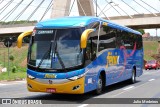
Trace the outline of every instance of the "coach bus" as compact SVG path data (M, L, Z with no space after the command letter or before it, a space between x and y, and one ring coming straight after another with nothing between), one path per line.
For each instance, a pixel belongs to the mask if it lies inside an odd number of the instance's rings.
M17 45L20 49L23 39L26 35L31 37L28 51L27 72L27 87L29 91L36 92L60 93L77 94L82 94L94 90L98 94L102 93L106 86L126 80L128 80L133 83L135 83L137 77L142 75L143 71L143 55L142 36L140 32L134 30L124 26L119 25L107 20L101 19L103 18L84 16L77 17L66 17L46 20L41 22L37 23L33 30L24 32L18 37L18 41Z

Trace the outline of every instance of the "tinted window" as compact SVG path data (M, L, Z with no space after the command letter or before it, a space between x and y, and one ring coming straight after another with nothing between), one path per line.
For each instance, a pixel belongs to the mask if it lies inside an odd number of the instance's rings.
M119 30L117 32L117 37L116 42L117 48L120 48L120 46L125 46L126 49L134 49L135 44L136 42L136 49L141 49L142 47L142 36L128 32Z
M136 35L137 37L137 41L136 39L137 43L137 49L142 49L143 45L142 44L142 36L140 35Z
M111 28L107 26L103 26L101 29L100 34L99 41L100 39L99 44L99 51L101 51L105 49L114 48L116 48L116 29Z

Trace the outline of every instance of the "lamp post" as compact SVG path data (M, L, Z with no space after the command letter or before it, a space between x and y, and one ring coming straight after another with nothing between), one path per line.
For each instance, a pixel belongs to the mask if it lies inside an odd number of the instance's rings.
M156 29L156 38L157 36L157 27Z
M97 16L97 0L96 1L96 18Z

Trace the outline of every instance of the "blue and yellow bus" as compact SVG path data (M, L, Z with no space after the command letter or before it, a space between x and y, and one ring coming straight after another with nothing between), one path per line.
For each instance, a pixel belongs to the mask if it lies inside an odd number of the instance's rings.
M135 83L137 77L142 75L143 71L143 54L142 35L137 31L131 29L127 27L119 25L107 20L101 19L103 18L84 16L77 17L66 17L48 20L44 21L38 23L33 30L22 33L18 38L18 47L20 48L22 44L23 38L30 35L31 36L28 53L27 70L27 86L29 91L36 92L61 93L78 94L82 94L94 90L98 94L102 93L105 87L106 86L126 80L129 80L133 83Z

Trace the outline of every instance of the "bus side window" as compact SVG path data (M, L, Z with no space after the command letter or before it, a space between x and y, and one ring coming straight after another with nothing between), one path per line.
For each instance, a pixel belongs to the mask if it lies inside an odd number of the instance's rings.
M101 28L101 30L99 40L100 40L99 43L99 49L98 50L99 52L106 49L112 48L116 48L116 29L112 28L107 26L108 27L104 26Z
M85 56L86 60L91 60L91 39L89 39L87 43L86 53Z
M88 60L93 61L96 57L96 49L97 47L96 46L98 45L93 42L95 40L91 40L94 38L90 38L87 43L86 53L85 58L86 56L86 60Z
M136 38L137 45L137 49L140 49L138 50L142 49L143 44L142 43L142 36L140 35L134 35L138 38Z
M121 46L125 46L127 50L128 49L133 49L134 48L135 38L134 40L134 35L131 33L125 31L121 31L120 35L119 35L121 39L120 42L121 40Z
M92 52L91 54L92 48L91 39L88 39L87 44L86 50L85 53L85 66L86 66L91 63L91 56Z
M121 30L117 29L116 36L116 48L119 49L122 45L124 43L121 38Z

